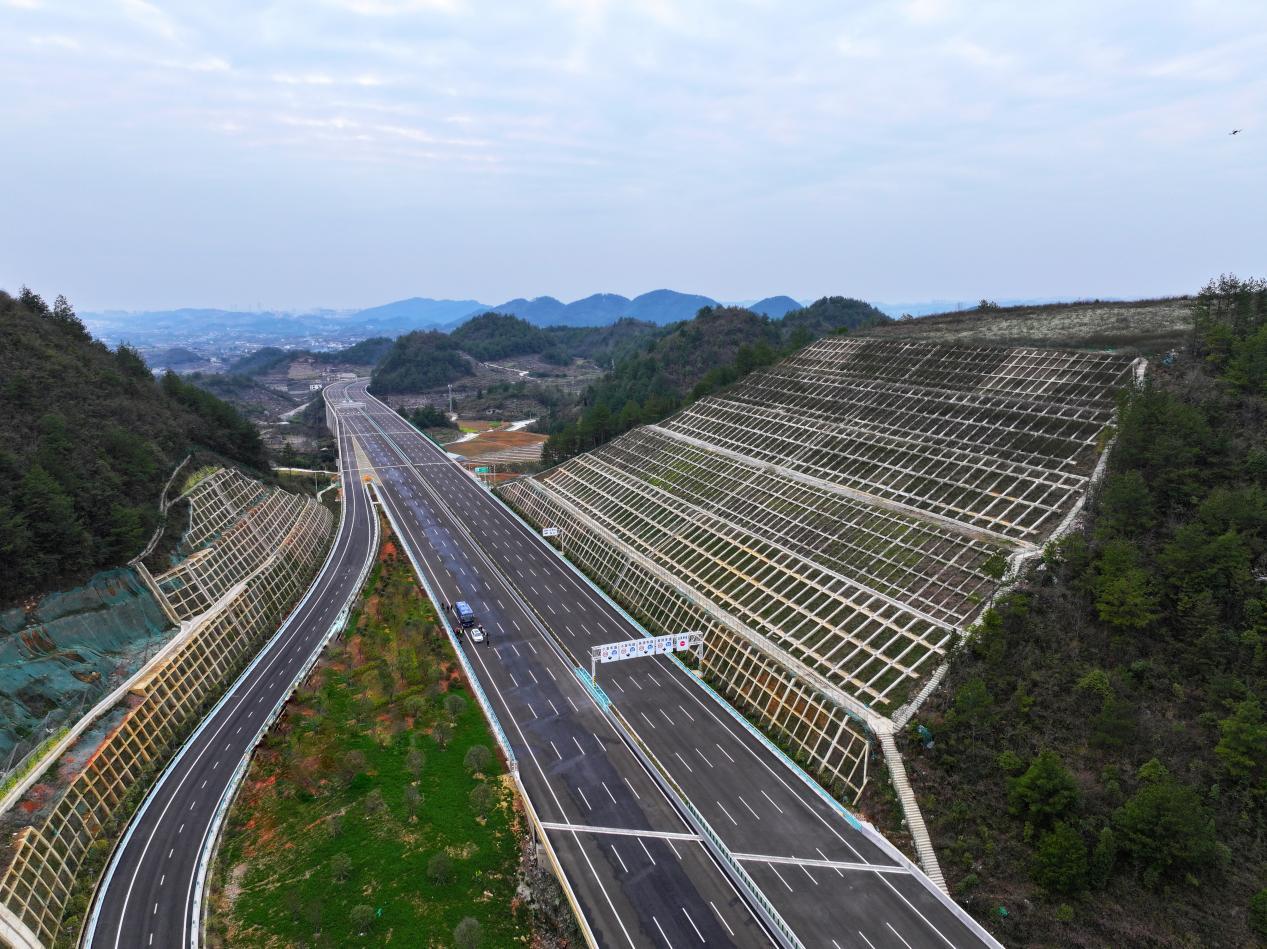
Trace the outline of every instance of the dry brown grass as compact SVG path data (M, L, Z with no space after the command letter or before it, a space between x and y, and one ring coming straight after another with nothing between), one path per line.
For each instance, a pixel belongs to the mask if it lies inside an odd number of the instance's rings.
M1179 347L1189 338L1192 325L1190 297L1164 299L1120 302L1098 301L1003 308L988 311L968 310L928 316L858 331L859 335L887 338L911 338L923 341L1006 346L1031 346L1109 350L1128 353L1154 354Z

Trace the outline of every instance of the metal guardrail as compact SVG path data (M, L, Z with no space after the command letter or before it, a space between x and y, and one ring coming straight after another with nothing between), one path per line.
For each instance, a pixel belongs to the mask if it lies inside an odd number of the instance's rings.
M221 828L249 767L253 752L279 717L299 686L311 673L330 641L345 627L353 606L364 586L379 548L380 534L378 523L370 510L372 534L367 555L347 601L331 623L318 646L313 650L292 679L288 687L265 717L251 743L252 752L244 755L224 791L204 840L197 870L191 907L191 917L199 922L191 928L190 948L197 949L205 921L203 914L203 897L210 865L218 848ZM341 518L346 516L346 498L340 508ZM315 581L310 593L316 590ZM326 569L324 564L318 576ZM333 556L334 544L329 555Z

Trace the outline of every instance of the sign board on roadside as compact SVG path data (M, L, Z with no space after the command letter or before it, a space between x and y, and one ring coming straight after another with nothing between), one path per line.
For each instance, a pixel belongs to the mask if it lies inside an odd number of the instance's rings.
M560 529L556 527L546 527L542 529L542 537L555 537L559 535Z
M489 467L485 466L477 466L474 471L478 474L486 474L490 471Z
M690 631L677 634L658 636L607 644L591 647L591 660L604 663L638 657L667 654L678 651L687 651L703 644L703 633L699 631Z

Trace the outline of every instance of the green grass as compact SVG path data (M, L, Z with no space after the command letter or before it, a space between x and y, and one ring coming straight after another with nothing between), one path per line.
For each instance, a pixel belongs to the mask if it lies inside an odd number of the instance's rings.
M454 928L467 915L480 921L485 947L528 943L534 929L531 911L516 900L520 854L519 819L500 759L475 776L463 764L472 746L497 747L475 702L463 686L455 659L404 559L388 544L345 639L333 644L307 690L302 690L257 754L232 814L218 860L212 945L277 946L452 945ZM428 874L428 862L440 851L450 856L454 870L447 881L435 882ZM493 789L495 805L482 817L471 804L471 791L482 783ZM350 918L359 904L378 912L368 931L359 931ZM426 757L417 781L407 765L412 748ZM410 814L406 796L411 786L423 795L415 816ZM437 725L453 727L453 738L444 746L432 734ZM450 695L462 696L463 708L454 715L444 705ZM335 878L341 854L350 862L345 880ZM386 808L372 811L376 791Z

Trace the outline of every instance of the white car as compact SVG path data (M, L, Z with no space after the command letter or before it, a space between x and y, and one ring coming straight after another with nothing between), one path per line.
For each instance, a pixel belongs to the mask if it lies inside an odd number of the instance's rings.
M476 625L466 630L471 641L475 643L481 643L485 641L486 635L484 628L480 625Z

